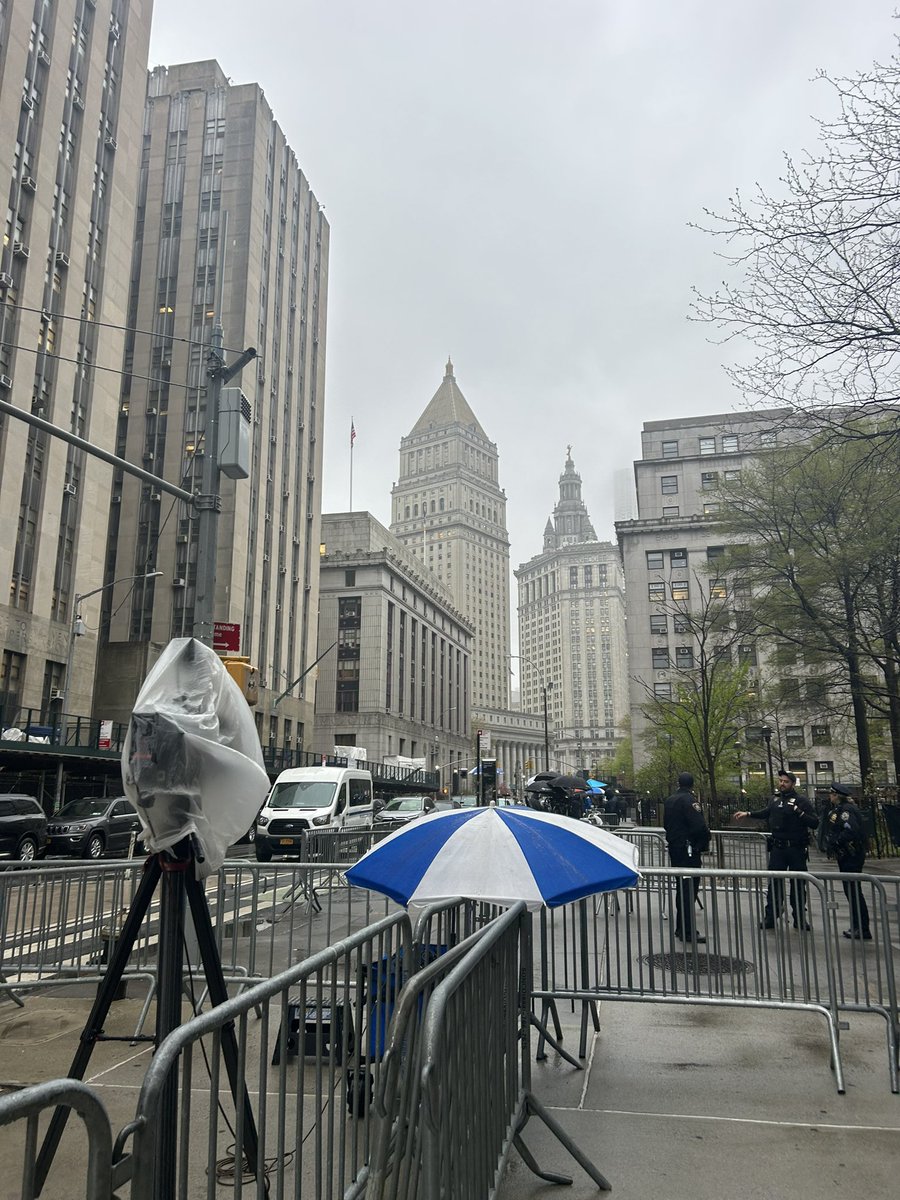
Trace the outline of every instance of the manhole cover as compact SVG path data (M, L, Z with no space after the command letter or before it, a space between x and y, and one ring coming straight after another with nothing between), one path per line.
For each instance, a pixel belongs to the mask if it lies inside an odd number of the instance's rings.
M753 973L754 967L752 963L738 958L697 950L688 950L678 953L666 953L642 956L641 962L660 970L696 973L713 976L717 975Z

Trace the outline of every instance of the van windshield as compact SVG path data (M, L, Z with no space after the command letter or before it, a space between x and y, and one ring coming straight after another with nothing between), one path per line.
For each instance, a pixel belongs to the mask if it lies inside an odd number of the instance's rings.
M276 783L266 805L271 809L317 809L330 807L335 794L336 784L332 781L299 780L290 782Z

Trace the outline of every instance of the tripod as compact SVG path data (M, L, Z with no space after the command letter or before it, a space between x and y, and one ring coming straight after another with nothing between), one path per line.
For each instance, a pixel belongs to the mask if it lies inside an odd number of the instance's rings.
M153 1040L157 1047L181 1022L185 901L189 904L210 999L214 1006L227 1000L227 990L217 949L206 895L195 873L195 852L190 838L185 838L170 850L149 857L106 973L100 985L67 1076L82 1080L96 1042L104 1039L103 1025L115 996L145 916L158 886L160 890L156 1025ZM174 1069L167 1080L162 1100L156 1175L154 1183L155 1195L162 1198L174 1195L176 1163L178 1078ZM258 1154L257 1130L246 1086L238 1071L238 1047L233 1023L229 1022L221 1031L222 1050L235 1108L242 1106L245 1148L249 1170L255 1173ZM36 1195L41 1193L69 1116L68 1108L59 1107L52 1116L37 1160L35 1176Z

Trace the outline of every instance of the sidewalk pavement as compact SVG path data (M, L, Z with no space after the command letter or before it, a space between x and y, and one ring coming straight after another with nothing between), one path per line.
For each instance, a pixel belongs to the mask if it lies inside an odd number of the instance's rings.
M533 1068L534 1093L610 1182L615 1200L816 1200L865 1198L871 1200L895 1196L900 1168L900 1097L889 1092L883 1020L851 1013L841 1041L848 1091L838 1096L830 1068L825 1023L815 1014L604 1001L600 1007L600 1031L592 1037L583 1072L571 1067L548 1047L549 1059ZM568 1200L586 1200L601 1193L539 1120L533 1117L522 1135L540 1168L572 1176L574 1185L561 1191L533 1176L515 1151L511 1154L498 1200L546 1200L555 1194ZM561 1013L568 1049L578 1046L579 1014Z
M599 1006L600 1030L590 1038L583 1071L575 1070L549 1047L546 1062L533 1064L533 1092L610 1182L615 1200L808 1200L879 1200L896 1195L900 1166L900 1097L890 1093L884 1020L872 1014L842 1013L841 1048L847 1091L838 1096L829 1062L829 1044L824 1020L813 1013L605 1000ZM572 1176L574 1186L561 1190L534 1177L513 1150L497 1200L582 1200L602 1194L537 1117L531 1119L522 1136L541 1169ZM578 1052L581 1010L559 1004L565 1048ZM867 872L884 875L900 873L900 859L867 862Z

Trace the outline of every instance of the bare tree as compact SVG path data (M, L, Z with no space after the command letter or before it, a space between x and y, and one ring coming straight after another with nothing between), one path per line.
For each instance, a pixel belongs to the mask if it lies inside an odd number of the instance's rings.
M786 156L781 191L775 194L758 186L748 198L736 191L723 214L706 210L703 228L724 243L721 253L738 278L709 296L696 293L692 316L720 328L724 340L746 338L756 347L753 361L730 372L751 403L773 402L834 437L862 439L881 449L900 444L897 402L900 395L900 131L900 62L895 55L888 63L852 78L819 77L838 96L841 114L833 121L819 121L819 145L798 162Z

